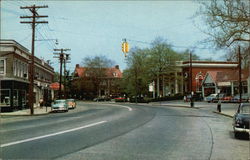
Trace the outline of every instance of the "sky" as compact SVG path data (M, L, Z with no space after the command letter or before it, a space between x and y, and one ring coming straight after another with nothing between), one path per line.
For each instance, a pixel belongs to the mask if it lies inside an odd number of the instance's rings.
M53 48L67 48L71 49L70 53L71 63L67 64L67 68L72 72L77 64L82 64L84 57L103 55L112 60L123 70L126 69L125 57L121 49L122 39L127 38L130 47L146 48L150 47L150 43L160 36L175 47L172 48L177 51L182 51L195 47L199 47L204 49L194 49L194 53L204 59L211 58L214 60L220 60L224 52L220 50L210 49L205 49L201 46L200 41L204 40L208 36L198 29L204 25L201 20L192 18L198 10L200 4L196 2L187 0L171 1L172 0L159 1L86 1L46 0L33 1L15 0L3 0L1 2L1 39L13 39L30 50L31 46L31 37L32 33L30 24L21 24L20 21L25 21L19 17L32 14L29 10L20 9L20 6L29 6L34 4L39 5L48 5L48 8L38 9L39 15L48 15L48 18L40 19L48 21L48 24L37 24L36 29L35 56L47 60L51 60L53 66L57 72L60 65L58 59L53 58ZM55 43L58 39L58 44Z

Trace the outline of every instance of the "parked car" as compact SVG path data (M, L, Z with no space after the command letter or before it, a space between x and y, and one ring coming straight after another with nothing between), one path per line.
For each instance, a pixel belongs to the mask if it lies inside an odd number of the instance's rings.
M67 103L69 108L74 109L76 108L76 103L75 99L67 99Z
M235 103L236 103L240 102L240 95L238 94L234 96L231 101ZM242 98L241 96L242 101L241 102L249 102L249 98L250 98L247 94L242 94Z
M58 111L63 111L68 112L68 107L67 100L63 99L58 99L60 100L55 100L53 104L52 105L52 110L53 112Z
M201 101L202 99L202 98L201 94L194 94L192 97L194 101ZM191 94L187 94L189 95L186 95L186 99L183 101L190 102L191 100Z
M203 99L205 100L205 101L209 103L213 101L213 98L214 100L217 96L217 94L211 94Z
M240 133L247 133L249 134L250 129L249 131L250 114L250 104L245 103L241 103L238 108L236 114L234 115L233 122L233 128L236 139L238 137Z
M215 97L212 101L213 103L217 103L220 99L222 102L222 100L225 96L225 94L223 93L221 93L217 95L216 98Z
M223 97L222 97L221 101L225 103L232 102L233 97L231 96L225 96Z

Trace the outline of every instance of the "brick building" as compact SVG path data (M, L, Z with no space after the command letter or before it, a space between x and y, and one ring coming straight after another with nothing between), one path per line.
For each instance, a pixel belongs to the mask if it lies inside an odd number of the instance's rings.
M164 96L176 94L186 94L191 93L192 90L195 93L201 94L204 96L211 93L217 93L219 88L223 93L224 91L228 94L236 94L238 91L237 77L238 71L238 62L204 61L192 61L192 73L190 77L190 71L191 69L189 61L180 62L176 62L177 66L176 67L175 72L167 75L162 75L162 79L161 77L159 96ZM215 84L217 85L217 89L213 86L208 86L213 84L203 83L208 73L213 76L214 73L218 74L218 76L223 77L223 82L230 81L230 84L234 82L234 92L231 92L231 89L228 88L228 86L222 87L223 83L221 83L222 79L215 79ZM242 74L243 89L244 93L249 93L249 84L248 80L249 74L249 70L244 70ZM190 79L192 76L192 86ZM237 75L233 77L229 75ZM220 73L224 73L224 77L222 74ZM155 90L157 88L155 84Z
M229 71L208 71L203 81L202 86L202 90L203 96L205 96L212 93L223 93L227 95L233 96L237 94L239 94L239 70L237 69ZM242 86L242 94L247 94L248 92L248 82L249 72L246 68L245 70L242 70L241 78Z
M17 109L21 109L27 107L28 94L30 81L29 80L29 63L31 60L29 50L17 42L13 40L0 40L0 87L1 85L0 92L0 104L1 108L9 109L12 110ZM51 100L51 91L49 87L50 83L52 83L53 78L54 74L54 69L43 60L36 57L35 56L34 81L35 105L39 105L39 99L43 98L45 102Z
M85 67L82 67L78 64L77 63L74 73L74 78L73 83L75 84L79 84L74 88L78 88L78 93L79 93L81 97L90 99L97 96L103 96L108 97L119 96L121 91L120 92L119 84L122 77L122 73L120 70L118 64L114 67L108 68L103 68L99 70L104 73L94 73L94 75L90 72L88 71L92 70ZM94 80L99 82L93 84L93 78ZM91 89L90 85L94 85L95 86ZM99 71L94 71L95 72L99 72ZM96 74L100 74L101 75L96 75Z

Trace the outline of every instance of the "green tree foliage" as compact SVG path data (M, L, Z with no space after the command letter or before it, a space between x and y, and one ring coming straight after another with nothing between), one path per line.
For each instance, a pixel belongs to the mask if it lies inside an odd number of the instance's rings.
M114 63L113 61L104 56L96 56L92 57L85 57L82 62L82 65L86 68L85 75L86 76L85 79L86 83L83 83L81 84L86 86L80 86L85 90L89 90L93 91L94 89L94 93L92 93L96 96L98 96L99 93L97 92L99 91L101 82L107 77L106 70L106 69L111 67Z
M146 49L142 50L137 48L135 48L131 50L131 53L127 58L128 69L123 72L123 85L122 85L128 95L129 94L130 96L134 95L138 95L147 94L148 92L148 87L149 75L147 74L148 72L149 67L147 63L148 50Z
M148 89L151 82L156 81L157 91L157 96L159 96L160 84L160 80L164 81L167 75L169 80L176 75L172 74L176 69L176 61L189 60L189 55L188 51L182 53L178 53L172 49L170 45L164 40L160 38L156 38L156 39L152 44L150 48L142 49L137 48L133 48L127 58L127 64L128 68L123 72L123 85L122 85L125 90L125 92L131 96L137 95L138 97L141 95L148 95L149 93ZM198 56L194 56L196 60L199 59ZM188 59L185 58L188 56ZM179 77L174 77L177 78Z

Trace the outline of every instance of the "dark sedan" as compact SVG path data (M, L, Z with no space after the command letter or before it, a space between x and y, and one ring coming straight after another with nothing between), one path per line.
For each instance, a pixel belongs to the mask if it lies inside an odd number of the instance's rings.
M238 137L240 133L248 133L249 135L249 129L250 113L250 104L243 103L241 104L240 104L235 115L234 116L233 123L233 127L236 139Z

